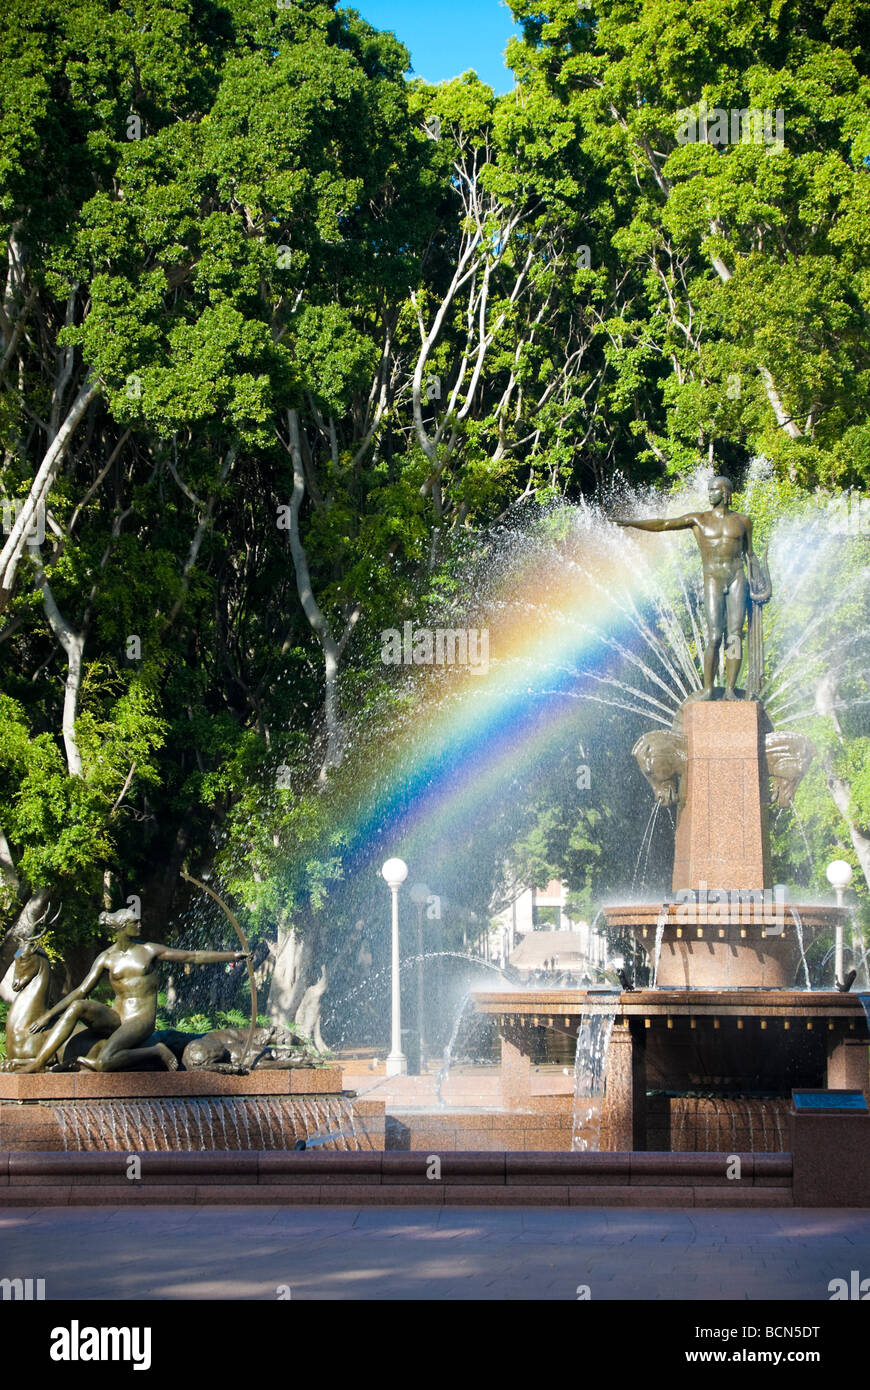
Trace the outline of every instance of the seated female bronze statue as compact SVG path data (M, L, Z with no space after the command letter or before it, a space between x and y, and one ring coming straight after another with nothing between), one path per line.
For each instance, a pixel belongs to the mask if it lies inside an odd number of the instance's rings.
M115 931L115 942L97 957L82 984L39 1018L29 1029L34 1034L45 1031L55 1016L60 1015L34 1059L18 1068L18 1072L39 1072L81 1024L104 1036L78 1064L100 1072L124 1070L149 1059L162 1061L167 1070L177 1070L178 1062L165 1043L142 1046L155 1029L159 979L156 967L160 961L202 964L245 960L244 952L186 951L140 940L137 916L128 908L112 913L101 913L99 923ZM112 1007L87 998L106 971L115 995Z

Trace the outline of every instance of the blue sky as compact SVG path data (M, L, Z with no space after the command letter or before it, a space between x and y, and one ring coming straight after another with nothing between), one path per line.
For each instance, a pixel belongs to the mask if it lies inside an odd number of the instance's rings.
M513 88L512 76L504 65L502 55L514 28L510 10L499 0L343 0L347 6L357 9L375 28L393 31L410 51L415 75L433 83L452 78L473 67L480 77L499 93Z

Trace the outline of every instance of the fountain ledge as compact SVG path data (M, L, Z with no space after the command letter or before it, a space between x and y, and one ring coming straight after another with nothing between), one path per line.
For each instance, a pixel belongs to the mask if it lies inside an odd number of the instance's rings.
M0 1073L0 1102L25 1102L79 1100L200 1097L213 1096L304 1096L341 1094L343 1087L342 1067L330 1066L281 1070L262 1068L241 1076L204 1070L145 1072L53 1072L30 1074Z
M867 1036L868 1027L860 997L853 994L822 990L812 991L736 987L732 989L640 989L618 995L602 991L537 989L514 992L477 991L473 995L475 1007L482 1013L518 1018L539 1017L544 1021L561 1016L576 1018L590 1013L612 1011L614 1001L618 996L617 1016L667 1016L690 1015L819 1018L855 1026L862 1037Z

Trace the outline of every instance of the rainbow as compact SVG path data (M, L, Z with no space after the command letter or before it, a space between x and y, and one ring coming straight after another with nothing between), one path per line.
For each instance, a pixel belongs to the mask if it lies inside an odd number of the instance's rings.
M630 538L580 509L564 509L574 520L555 541L541 534L529 536L508 563L500 563L498 577L470 625L489 633L489 670L485 674L464 668L416 666L404 672L411 685L409 711L401 728L376 741L357 776L348 816L348 868L376 851L412 859L421 848L448 838L458 845L510 792L511 782L527 780L537 767L560 753L577 753L596 698L604 698L600 681L620 666L613 644L638 643L632 614L642 614L651 579L665 572L675 541L633 532ZM633 563L626 563L625 546L629 545ZM667 704L662 692L651 686L655 696ZM654 711L646 716L646 727L655 719Z

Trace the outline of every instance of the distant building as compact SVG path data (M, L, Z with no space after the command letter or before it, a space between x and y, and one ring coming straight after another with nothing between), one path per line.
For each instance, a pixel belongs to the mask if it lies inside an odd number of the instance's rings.
M503 964L512 960L516 948L531 933L547 933L547 953L537 949L539 943L529 943L515 962L520 968L529 968L525 959L557 960L551 969L574 970L603 965L605 954L605 942L602 932L592 931L587 921L571 919L567 910L568 886L554 879L544 889L528 888L519 893L509 906L492 919L490 932L491 954ZM559 951L559 936L566 933L565 950ZM564 964L558 964L559 956L565 956Z
M590 974L591 964L585 950L585 942L580 932L564 931L534 931L523 934L509 956L509 965L524 973L570 974L579 978Z

